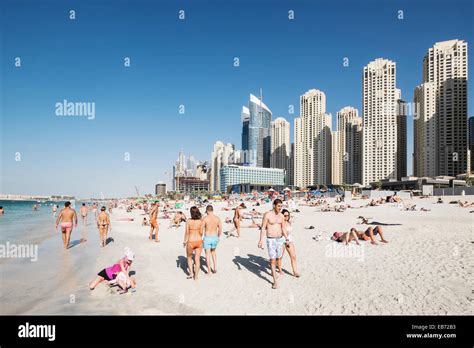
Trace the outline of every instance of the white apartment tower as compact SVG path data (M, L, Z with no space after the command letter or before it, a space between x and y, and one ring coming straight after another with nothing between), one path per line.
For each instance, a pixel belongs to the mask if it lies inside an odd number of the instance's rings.
M338 185L342 184L342 177L341 170L342 168L340 164L342 160L341 148L340 147L341 145L339 140L340 138L340 132L336 131L331 131L331 149L332 147L331 154L331 184Z
M294 184L299 187L304 187L318 185L326 185L331 183L331 115L326 113L326 97L323 92L312 88L300 97L300 116L295 119L294 140L295 138L294 169Z
M363 98L362 102L363 112L363 132L362 136L363 140L362 153L362 184L366 185L384 179L397 179L397 101L401 92L396 87L396 63L386 59L379 58L364 67L363 76Z
M460 40L450 40L436 43L428 51L423 60L423 83L415 89L414 98L416 109L414 124L414 175L419 176L454 176L468 171L467 87L468 73L468 63L467 42Z
M220 169L225 165L231 164L234 162L233 159L235 149L234 145L229 143L225 145L222 141L218 141L214 144L214 148L211 154L211 162L210 185L210 191L219 191L221 186L220 173Z
M356 108L350 106L346 106L337 112L337 127L340 156L337 158L338 162L338 177L339 183L351 184L360 183L361 179L361 133L362 121Z
M275 168L284 169L288 175L290 151L290 123L283 118L279 117L271 122L271 128L270 132L271 140L271 148L270 167ZM288 183L288 176L285 181Z

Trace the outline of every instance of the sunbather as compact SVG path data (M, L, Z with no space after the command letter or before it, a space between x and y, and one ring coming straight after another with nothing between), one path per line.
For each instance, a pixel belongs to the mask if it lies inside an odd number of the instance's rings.
M370 227L365 231L359 231L355 228L351 228L351 232L355 233L359 239L364 240L370 240L372 245L373 244L375 245L378 244L375 239L375 235L380 235L381 242L385 243L389 242L384 238L382 228L379 224L375 228L371 227Z
M350 232L335 232L333 235L331 239L335 241L340 242L346 245L348 245L353 239L357 243L355 244L360 245L357 234L353 230L352 228Z

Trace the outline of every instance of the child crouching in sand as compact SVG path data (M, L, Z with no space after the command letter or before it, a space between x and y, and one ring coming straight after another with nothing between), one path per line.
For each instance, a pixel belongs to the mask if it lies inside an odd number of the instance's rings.
M109 285L117 284L121 289L120 293L126 293L129 288L135 289L136 285L136 281L129 276L130 267L135 257L133 252L127 247L125 250L125 256L112 266L105 268L99 272L95 280L90 283L89 286L90 290L94 290L97 285L103 281L107 281Z

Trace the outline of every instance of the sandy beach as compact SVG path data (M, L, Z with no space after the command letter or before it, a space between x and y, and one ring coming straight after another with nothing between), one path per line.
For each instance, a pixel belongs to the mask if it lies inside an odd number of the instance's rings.
M0 291L1 314L136 314L140 315L163 314L240 314L395 315L399 314L416 315L473 314L472 283L474 214L469 212L474 208L461 208L448 202L462 197L444 197L445 204L435 204L436 197L423 199L415 198L406 202L432 211L403 211L393 202L381 206L349 209L344 212L320 212L317 207L299 206L300 213L292 213L294 243L302 278L292 277L289 257L286 253L283 260L284 274L281 278L279 289L272 289L267 251L256 248L260 232L255 228L242 228L241 238L223 236L218 246L218 273L208 276L203 271L197 281L186 279L186 264L185 251L182 246L184 223L178 228L169 228L170 220L159 218L161 243L150 242L148 238L149 228L141 225L143 211L134 210L130 213L118 208L111 214L112 230L109 236L115 240L104 248L100 249L98 232L90 216L88 226L79 225L72 235L73 248L63 250L59 232L51 228L51 236L40 244L37 263L24 259L12 259L2 263ZM139 285L136 292L119 295L103 284L90 292L88 284L101 269L114 263L123 256L124 247L130 247L137 256L132 268ZM329 240L334 231L348 231L352 226L364 231L367 225L357 225L359 215L370 217L374 224L381 224L389 244L374 245L362 241L360 246L353 245L345 246ZM232 211L220 210L226 203L213 203L215 212L222 220L233 215ZM368 200L345 201L355 207L367 204ZM255 208L261 212L271 210L270 203ZM224 223L224 232L231 230L233 225ZM129 216L135 221L116 221ZM183 210L189 215L189 203ZM243 220L242 226L249 224L251 220ZM313 238L318 235L323 236L318 242ZM304 229L311 224L315 229Z

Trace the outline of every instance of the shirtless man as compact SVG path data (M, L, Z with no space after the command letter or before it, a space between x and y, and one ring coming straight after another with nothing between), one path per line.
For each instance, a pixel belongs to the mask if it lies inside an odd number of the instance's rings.
M4 215L4 211L3 206L0 206L0 216L3 215Z
M56 221L56 230L61 221L62 240L63 239L64 247L66 250L69 246L70 237L73 227L73 221L74 223L74 227L77 227L78 220L77 215L75 210L70 207L71 204L68 200L64 205L65 207L60 212L58 217Z
M97 220L96 220L100 235L100 246L105 248L107 240L107 235L108 231L111 231L111 225L109 215L106 211L106 209L104 205L101 209L101 211L98 215Z
M114 204L111 200L108 205L108 209L110 214L112 214L112 210L114 206Z
M374 236L379 235L380 235L381 242L385 243L389 242L384 238L382 228L379 224L375 228L371 227L370 227L365 231L358 231L354 228L351 228L351 233L355 233L359 239L366 240L371 240L371 244L372 244L376 245L377 243Z
M156 202L154 202L150 211L149 217L151 229L150 230L150 234L149 238L151 242L153 239L153 234L155 234L155 242L159 242L158 235L159 226L158 225L157 219L159 208L159 204Z
M84 225L87 225L87 220L88 208L85 203L82 203L82 205L80 209L81 217L82 215L82 220Z
M277 262L280 262L283 255L283 245L289 243L288 235L286 230L284 217L281 211L283 205L281 199L275 199L273 203L273 209L269 212L265 213L263 219L259 242L258 243L259 248L263 249L263 240L265 232L266 234L266 242L269 254L271 270L273 279L272 289L277 289L278 285L276 273L276 266Z
M220 218L214 215L212 205L208 205L206 208L206 212L207 216L203 220L203 227L204 231L203 246L206 256L207 274L210 275L212 271L212 273L217 273L217 263L216 248L220 237L222 233L222 224ZM212 259L214 267L214 269L211 268L210 255L212 255Z

